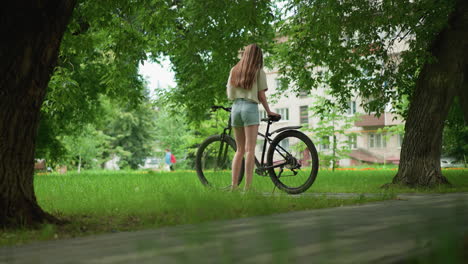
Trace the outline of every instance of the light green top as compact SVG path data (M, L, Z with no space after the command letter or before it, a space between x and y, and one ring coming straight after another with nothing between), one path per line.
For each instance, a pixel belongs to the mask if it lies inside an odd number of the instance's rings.
M269 89L267 86L266 75L263 69L260 69L256 75L256 76L251 89L245 89L241 87L236 87L230 84L232 69L226 86L227 88L227 95L229 100L234 100L240 98L250 100L254 102L259 103L258 96L258 91Z

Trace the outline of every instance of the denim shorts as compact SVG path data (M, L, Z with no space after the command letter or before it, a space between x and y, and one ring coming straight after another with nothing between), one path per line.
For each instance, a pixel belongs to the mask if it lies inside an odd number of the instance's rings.
M240 98L239 98L234 101L232 106L231 115L231 127L244 127L254 125L259 125L260 121L259 115L258 104L252 101Z

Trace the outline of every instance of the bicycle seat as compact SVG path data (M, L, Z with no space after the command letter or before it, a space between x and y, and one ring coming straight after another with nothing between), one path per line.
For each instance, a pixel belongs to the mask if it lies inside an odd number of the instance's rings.
M262 118L261 121L267 122L271 121L272 122L279 122L277 121L281 120L281 115L277 116L270 116L270 115L266 118Z

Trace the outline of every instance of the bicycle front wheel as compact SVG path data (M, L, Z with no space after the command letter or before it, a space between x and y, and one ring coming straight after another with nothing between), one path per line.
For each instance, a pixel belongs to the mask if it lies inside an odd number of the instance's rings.
M220 189L227 189L231 187L232 180L231 171L232 162L236 149L236 142L229 136L225 135L222 140L220 135L213 135L208 138L202 143L198 149L196 157L196 168L197 174L201 182L205 185ZM241 182L244 174L244 161L243 159L239 176L238 185Z
M292 130L281 133L273 139L268 151L267 158L268 166L272 166L268 169L271 180L278 188L290 194L296 194L304 192L312 185L316 178L318 171L318 155L315 147L311 140L303 133L299 131Z

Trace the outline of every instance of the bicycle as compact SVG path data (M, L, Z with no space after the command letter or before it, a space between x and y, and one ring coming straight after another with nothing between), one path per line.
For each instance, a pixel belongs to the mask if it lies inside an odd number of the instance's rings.
M261 158L260 162L255 156L256 174L262 176L269 176L276 187L290 194L298 194L304 192L312 185L316 178L318 171L318 155L315 146L308 136L298 130L303 126L288 126L269 132L271 124L280 120L282 117L270 116L267 118L262 118L261 122L267 122L267 126L265 134L259 132L258 135L264 140L262 145ZM231 116L229 116L228 124L220 135L213 135L204 140L198 148L196 156L196 168L197 174L201 182L205 185L217 188L226 189L231 187L231 163L236 150L236 142L231 136ZM212 113L220 109L230 112L232 108L220 106L212 106ZM243 179L245 162L243 159L239 179L238 186ZM268 152L266 153L267 142L269 145ZM274 134L278 134L275 138L271 138Z

